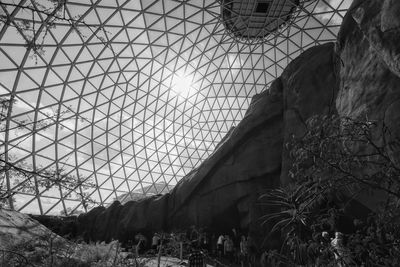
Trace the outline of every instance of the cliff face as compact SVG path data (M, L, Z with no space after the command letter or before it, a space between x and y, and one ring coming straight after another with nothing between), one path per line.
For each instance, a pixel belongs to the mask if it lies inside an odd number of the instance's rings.
M198 227L207 227L216 231L229 231L232 227L253 233L261 233L259 218L269 210L257 204L259 196L267 190L287 181L287 169L290 164L283 144L292 133L300 134L304 132L304 121L312 115L331 112L335 94L338 89L334 70L335 66L334 45L331 43L309 49L291 63L279 78L274 81L268 91L254 97L244 118L221 142L214 153L197 168L189 174L168 194L137 201L132 201L122 205L117 202L107 208L99 207L79 217L80 229L88 239L109 241L113 238L124 240L131 238L137 232L150 232L162 230L184 229L194 225Z
M231 130L212 155L188 175L168 194L139 201L132 201L122 205L117 202L107 208L99 207L79 217L79 228L89 240L108 240L117 238L123 241L129 239L137 232L148 232L186 228L191 226L204 227L218 231L227 231L234 227L249 231L260 237L263 230L259 228L261 215L269 211L257 204L259 196L267 189L288 183L288 172L291 162L284 145L292 134L300 136L305 132L304 123L311 115L337 113L342 116L359 117L367 117L386 124L388 131L380 136L382 142L388 142L386 147L391 153L393 160L400 159L400 148L392 146L390 141L400 137L400 2L396 0L355 0L345 19L336 46L332 43L311 48L290 63L281 76L273 82L269 90L254 97L245 117L235 129Z
M340 87L336 101L336 105L339 115L363 120L368 119L376 122L378 126L374 131L375 142L386 149L392 161L400 167L400 149L399 145L400 129L400 2L391 0L358 0L353 3L344 20L338 39L337 53L341 60L340 79ZM380 192L375 192L373 197L366 193L358 195L358 200L369 208L374 209L380 205ZM355 149L367 149L364 147L356 147Z
M400 12L400 2L391 0L379 1L356 1L346 16L346 27L342 27L339 37L338 55L341 57L342 65L340 72L340 91L336 100L336 105L340 115L355 117L366 116L372 119L382 120L389 107L398 102L400 86L400 24L399 16Z
M377 121L381 124L379 128L386 128L385 133L376 133L381 142L385 142L385 146L389 151L393 161L400 163L400 147L394 145L393 141L400 137L400 1L390 0L369 0L367 1L355 1L347 14L339 35L338 46L338 54L341 58L342 66L340 72L340 89L335 102L339 115L357 118L366 118Z

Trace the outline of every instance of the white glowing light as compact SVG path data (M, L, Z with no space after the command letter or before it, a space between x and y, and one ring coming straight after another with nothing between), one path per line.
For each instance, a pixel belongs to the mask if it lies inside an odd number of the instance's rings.
M187 97L191 95L193 90L193 77L189 75L184 74L180 74L176 73L173 78L172 84L172 88L175 93L181 96L186 97Z

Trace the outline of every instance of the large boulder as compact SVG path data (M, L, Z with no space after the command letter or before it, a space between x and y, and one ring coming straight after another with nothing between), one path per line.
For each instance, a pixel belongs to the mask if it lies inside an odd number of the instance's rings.
M192 226L205 227L213 231L226 232L233 228L252 234L259 243L267 229L262 229L260 217L264 214L270 212L269 208L259 204L259 197L269 189L276 187L288 180L287 174L290 163L287 152L283 148L286 141L292 134L301 135L304 131L304 121L314 114L331 113L338 84L335 74L335 60L334 45L329 43L311 48L289 64L283 74L272 83L269 90L253 97L249 108L242 121L225 136L211 156L179 182L170 193L162 196L156 196L137 201L131 201L123 205L117 202L107 208L99 207L86 214L80 215L78 219L80 224L78 228L88 239L108 241L117 238L123 241L131 240L136 232L147 233L163 230L185 229Z
M53 238L62 239L46 227L37 221L25 214L19 213L20 212L0 208L0 249L5 249L14 247L22 244L27 242L31 242L37 240L41 238Z
M390 0L355 0L350 8L344 19L338 39L337 52L341 59L340 80L340 87L336 101L336 105L339 115L355 119L376 121L377 125L373 132L374 143L385 149L392 161L400 167L400 139L400 31L400 1ZM372 194L367 192L359 194L358 200L371 209L378 209L386 193L376 190ZM362 146L358 144L352 148L356 151L371 150L371 145Z
M399 119L400 107L400 2L393 0L358 0L353 2L352 6L346 16L341 30L339 34L338 47L338 52L343 65L340 72L340 90L336 102L337 109L340 115L354 117L365 117L375 120L387 129L386 136L381 135L387 142L388 147L391 151L394 160L399 160L399 148L390 146L400 135L400 123Z
M339 115L355 118L365 117L383 122L389 106L391 114L396 113L400 94L400 2L391 0L366 0L364 1L355 1L346 15L343 25L339 34L338 45L338 54L341 58L342 66L340 72L340 90L336 99L336 104Z

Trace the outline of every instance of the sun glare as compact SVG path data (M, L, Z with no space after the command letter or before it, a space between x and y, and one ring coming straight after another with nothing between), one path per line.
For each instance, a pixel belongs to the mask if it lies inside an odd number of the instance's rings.
M183 97L189 97L193 89L193 79L190 75L182 74L175 74L173 78L172 88L176 93L177 94Z

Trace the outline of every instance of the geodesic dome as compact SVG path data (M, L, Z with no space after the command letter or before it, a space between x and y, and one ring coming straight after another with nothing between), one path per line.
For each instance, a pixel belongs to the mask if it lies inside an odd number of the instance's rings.
M229 1L199 0L99 0L95 1L25 0L18 1L6 0L0 2L0 63L1 136L0 157L1 164L0 201L5 205L23 212L46 214L63 214L86 210L96 205L106 205L116 199L123 200L148 195L168 192L178 181L210 155L227 132L242 119L253 95L268 89L268 85L280 74L287 64L305 49L318 44L335 40L343 17L350 4L351 0L300 0L289 13L284 14L285 20L261 38L244 38L234 33L227 25L223 15ZM258 9L251 8L246 14L250 19Z

